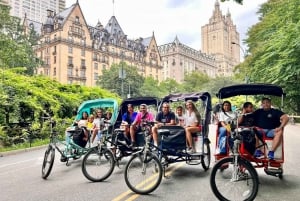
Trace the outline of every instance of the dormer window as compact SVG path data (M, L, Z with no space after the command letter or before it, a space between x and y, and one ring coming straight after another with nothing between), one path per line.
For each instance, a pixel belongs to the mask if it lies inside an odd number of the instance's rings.
M77 15L75 18L75 23L80 24L79 19L79 17Z

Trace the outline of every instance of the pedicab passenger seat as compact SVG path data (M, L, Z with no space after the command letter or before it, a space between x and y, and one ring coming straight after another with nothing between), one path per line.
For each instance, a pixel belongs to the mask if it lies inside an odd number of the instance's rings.
M186 149L186 140L185 131L183 127L179 126L163 126L158 129L159 141L160 141L159 145L160 149L171 151L181 151Z

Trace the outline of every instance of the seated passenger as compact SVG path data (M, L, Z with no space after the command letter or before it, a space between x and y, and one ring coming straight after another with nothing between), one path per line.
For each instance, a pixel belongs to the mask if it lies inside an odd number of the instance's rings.
M239 126L242 127L253 127L254 125L253 105L251 102L250 102L245 102L243 105L242 115L239 117L238 122ZM254 129L250 130L244 130L244 132L242 132L243 136L243 141L244 147L250 154L254 154L254 157L256 153L255 152L257 146L258 148L258 140L256 134L256 130Z
M219 135L218 139L217 146L216 154L227 154L227 132L230 132L230 124L235 118L236 120L236 114L232 111L231 107L231 103L228 101L224 101L222 105L222 110L219 115L219 122L220 126L218 132L219 130Z
M93 127L94 116L92 115L91 114L88 118L87 123L87 129L91 131Z
M84 111L83 113L82 111L82 116L80 119L76 120L75 119L74 125L75 125L80 129L74 130L74 128L72 127L68 127L66 130L66 141L69 142L70 140L70 136L72 136L73 134L73 141L80 146L84 147L85 146L88 139L88 132L86 128L87 126L88 113ZM74 134L73 132L79 132L78 135L74 136Z
M163 103L162 107L162 111L160 111L157 115L155 120L155 124L152 128L152 135L155 147L156 146L158 145L158 134L157 132L158 128L164 125L175 125L175 115L171 110L170 112L170 107L168 103Z
M102 110L101 108L96 110L96 114L94 115L96 115L93 122L93 126L92 131L93 129L92 136L92 143L93 143L95 138L97 135L99 131L103 130L105 125L104 126L103 110L103 108Z
M131 125L130 128L131 146L132 147L136 147L135 134L140 131L141 131L141 129L143 121L154 121L154 119L153 114L147 111L147 105L145 104L141 104L140 107L140 111L136 116L135 120L134 121Z
M200 114L197 109L193 102L191 100L187 100L189 101L186 101L185 123L185 129L187 144L188 149L187 150L188 153L194 153L195 151L195 147L193 147L192 134L193 133L201 131L201 118Z
M184 121L183 108L182 106L178 106L176 109L176 113L175 118L176 125L178 125L184 127Z
M250 102L245 102L243 105L242 115L239 117L238 122L239 126L249 127L253 127L254 125L254 121L253 108L253 104Z
M273 138L272 149L268 152L268 157L270 160L274 160L274 153L279 145L282 143L283 130L286 124L288 123L289 119L288 115L277 109L271 108L271 100L268 98L262 98L262 108L255 111L254 114L255 126L262 128L267 137L272 138ZM258 135L259 133L261 138L263 133L259 132L258 131Z
M131 136L130 135L130 126L135 119L137 114L138 113L134 111L134 106L132 104L128 104L127 107L127 112L122 115L122 121L121 126L123 126L125 130L126 131L124 131L127 137Z

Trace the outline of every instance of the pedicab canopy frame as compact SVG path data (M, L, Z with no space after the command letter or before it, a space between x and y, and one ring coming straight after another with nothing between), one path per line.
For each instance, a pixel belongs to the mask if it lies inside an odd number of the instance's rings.
M116 127L120 126L122 119L122 115L127 112L127 106L128 104L132 104L133 106L137 107L141 104L151 105L155 105L156 109L157 108L159 103L159 99L156 97L136 97L132 98L124 99L121 104L120 107L119 111L116 118L116 123L115 127Z
M211 95L207 92L195 92L191 93L180 93L170 94L164 97L161 102L160 105L161 106L163 102L171 102L184 101L191 100L196 102L197 101L201 100L204 108L204 117L202 117L203 121L202 133L206 135L204 136L208 136L208 132L209 132L208 126L210 121L211 116L210 113L212 109L211 99Z
M117 118L119 108L117 100L110 98L105 98L103 99L97 99L85 101L80 105L77 111L77 114L76 119L80 119L82 115L83 112L87 112L90 115L94 113L92 112L96 109L103 108L103 109L112 108L113 111L110 112L112 112L111 123L114 124Z
M258 83L255 83L251 84L241 84L233 85L221 88L217 94L215 95L220 99L229 98L234 96L243 95L268 95L281 97L281 108L283 105L283 99L285 95L282 88L280 86L272 84Z

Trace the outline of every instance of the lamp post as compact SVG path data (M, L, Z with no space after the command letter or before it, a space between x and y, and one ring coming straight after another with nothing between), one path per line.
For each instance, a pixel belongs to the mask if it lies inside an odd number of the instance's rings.
M235 42L231 42L231 44L236 45L240 48L243 54L243 58L247 57L246 56L246 52L243 47L239 44ZM246 72L245 79L245 83L248 84L249 82L249 78ZM247 94L246 96L246 102L247 100Z
M121 80L121 97L124 98L124 80L126 77L126 73L125 73L123 65L125 65L122 63L124 63L123 59L124 57L124 53L122 50L121 55L121 68L119 72L119 77Z

